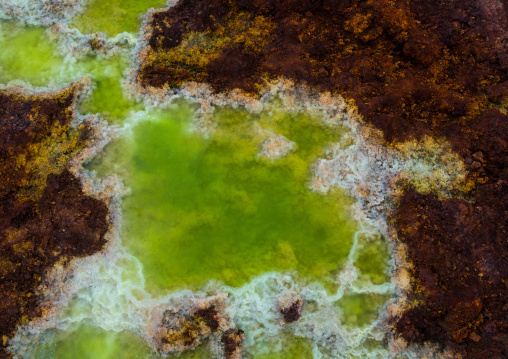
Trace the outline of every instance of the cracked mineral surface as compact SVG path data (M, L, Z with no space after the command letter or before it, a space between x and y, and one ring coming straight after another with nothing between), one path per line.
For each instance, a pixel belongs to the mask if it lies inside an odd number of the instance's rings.
M184 358L501 358L508 357L508 214L508 7L504 1L370 0L182 0L178 1L0 0L0 306L1 358L95 358L180 356Z

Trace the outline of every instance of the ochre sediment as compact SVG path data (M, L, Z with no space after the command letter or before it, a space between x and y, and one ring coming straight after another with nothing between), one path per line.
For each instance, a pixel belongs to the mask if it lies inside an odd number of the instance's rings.
M402 142L431 138L448 141L467 166L469 177L461 191L465 199L443 199L431 193L420 193L408 186L403 190L392 219L400 241L406 245L412 269L412 289L409 297L414 304L395 324L396 333L408 341L419 344L430 342L449 347L461 356L473 358L507 358L508 327L507 264L507 190L508 118L506 111L508 92L508 15L504 2L472 0L453 2L410 0L331 1L215 0L180 1L173 7L149 13L145 27L146 48L142 49L137 77L139 85L147 89L169 89L191 82L207 83L217 93L239 89L256 96L271 79L286 78L354 100L365 120L383 132L385 141L396 148Z
M45 314L39 302L38 289L43 283L47 271L57 263L64 265L71 258L90 255L102 249L105 243L104 236L110 226L107 219L108 211L106 204L85 194L80 181L68 169L72 159L93 142L93 130L86 120L76 125L75 102L83 84L77 83L54 93L29 94L19 89L0 90L0 334L3 340L0 349L0 358L7 358L6 345L16 327Z
M225 308L227 304L224 296L218 295L197 300L192 308L184 309L171 308L164 311L161 322L157 329L157 333L154 337L156 346L162 354L181 352L185 350L194 349L206 339L212 339L212 346L214 346L222 353L222 357L229 359L237 359L242 357L244 335L243 331L235 328L229 317L224 312Z

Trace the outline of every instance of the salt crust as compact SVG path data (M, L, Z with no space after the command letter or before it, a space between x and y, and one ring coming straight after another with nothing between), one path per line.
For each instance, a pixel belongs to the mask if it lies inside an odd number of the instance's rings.
M124 52L128 52L134 45L136 41L135 36L126 32L121 33L113 37L109 37L102 32L98 32L90 34L83 34L76 28L70 28L66 23L58 23L47 29L47 32L52 40L56 41L58 45L58 51L69 61L75 61L87 55L94 54L101 58L106 58Z
M265 157L271 159L275 159L279 158L284 157L296 149L296 143L287 139L285 136L278 134L269 134L265 141L263 142L261 150L259 154L260 157Z
M76 113L76 124L86 120L95 124L96 142L73 159L71 171L81 179L86 193L109 203L112 227L107 234L108 244L102 253L74 260L65 268L56 265L41 291L45 294L42 306L47 309L47 315L20 328L9 343L11 352L17 357L27 357L31 346L49 329L70 330L83 319L89 319L102 329L117 331L128 330L139 334L155 349L154 338L164 309L188 311L190 303L201 302L214 295L224 296L227 303L226 311L237 326L246 331L246 354L262 351L267 342L282 348L282 330L288 330L297 337L308 338L313 346L314 358L357 356L383 358L404 356L410 358L452 358L453 354L437 350L434 346L411 347L391 334L387 318L399 316L409 306L405 293L410 289L409 266L404 246L396 241L396 233L386 222L398 193L396 183L406 181L425 191L433 191L444 197L450 196L451 192L465 177L465 166L448 144L429 138L419 142L406 143L403 148L389 148L384 146L381 133L365 124L351 103L327 93L318 93L285 79L269 82L260 96L255 98L239 91L216 95L204 84L188 83L177 89L141 88L135 81L137 73L133 67L124 83L125 91L133 98L143 101L148 109L171 106L175 99L184 98L200 105L196 113L195 130L206 136L213 135L213 110L223 105L242 106L255 114L270 106L270 101L278 97L287 111L309 111L320 115L327 124L347 126L352 144L348 146L340 143L329 149L325 157L313 163L314 175L309 184L309 189L325 193L335 186L342 187L358 200L351 210L362 228L355 236L355 241L343 270L337 277L338 291L331 296L317 283L302 287L290 273L265 273L240 288L232 288L211 281L204 290L197 292L183 291L172 293L162 298L154 298L145 291L141 264L122 247L119 231L121 224L120 200L128 191L115 176L100 180L82 168L82 164L101 151L107 142L113 138L131 132L137 121L147 120L150 116L147 112L137 113L122 127L109 126L97 116L82 116ZM380 233L388 238L393 256L391 266L393 274L391 283L376 285L358 282L358 270L354 264L358 235ZM24 23L49 26L67 20L81 9L83 1L28 1L0 0L0 18L21 18ZM388 301L379 320L362 329L341 326L341 311L335 304L346 291L360 293L396 294L398 298ZM86 47L94 38L68 29L65 25L57 25L48 31L59 38L60 50L71 57L79 57L96 49ZM277 305L286 293L294 293L306 300L302 316L297 322L283 325ZM139 64L146 55L146 40L150 37L147 22L155 10L149 10L135 51ZM368 339L380 341L389 338L389 348L367 349L361 345ZM87 305L89 309L74 316L64 315L64 309L71 306ZM56 88L34 88L27 84L17 82L8 84L22 86L33 92L56 91ZM106 45L102 55L109 56L117 51L115 45ZM90 91L89 81L83 80L82 95ZM117 44L131 43L132 39L120 39ZM219 356L218 348L210 348ZM100 42L105 38L98 34Z
M39 26L50 26L58 23L62 23L69 20L78 13L84 10L86 0L0 0L0 19L14 20L22 22L24 24Z

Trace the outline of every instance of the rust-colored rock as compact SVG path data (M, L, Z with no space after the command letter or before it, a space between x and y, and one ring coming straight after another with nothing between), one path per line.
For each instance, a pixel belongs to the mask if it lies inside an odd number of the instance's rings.
M161 352L166 353L196 348L201 343L202 339L218 331L221 321L220 315L213 304L193 311L190 314L182 316L175 316L173 312L168 310L164 313L164 317L159 330Z
M0 351L0 358L7 358L6 340L19 325L44 314L39 306L38 288L44 280L47 271L58 262L64 263L74 257L90 255L102 249L105 242L104 236L109 226L107 219L108 209L105 204L86 195L83 191L79 180L66 169L70 160L90 143L92 130L85 123L75 129L69 124L74 117L75 100L79 90L79 85L73 85L57 93L30 95L14 90L0 90L0 331L3 341Z
M438 200L433 194L423 195L410 190L404 194L396 216L399 229L399 236L408 246L410 259L415 266L413 272L415 289L412 298L418 300L417 305L404 314L397 324L397 330L407 341L419 343L430 341L450 346L469 358L506 358L508 354L508 323L507 319L508 295L508 242L508 186L505 181L493 184L485 185L478 189L479 193L473 204L462 200Z
M217 92L238 88L255 93L266 80L283 76L355 99L364 117L383 131L387 140L405 140L409 136L420 137L425 134L446 135L452 123L470 123L479 113L506 98L508 90L508 55L506 49L508 26L506 11L501 1L494 1L488 4L478 0L458 2L422 1L417 0L323 1L266 0L262 1L191 0L180 2L174 7L154 13L149 22L150 35L147 51L140 65L139 79L142 86L178 86L185 81L208 82Z
M279 301L280 308L279 310L282 315L286 323L291 323L297 321L301 317L304 301L299 295L288 300L285 298Z
M224 355L226 359L241 359L243 350L243 342L245 339L244 331L240 329L230 329L222 334L221 341L224 346Z
M177 306L164 311L161 322L157 329L155 340L156 345L162 354L175 353L181 352L185 350L194 349L206 339L210 339L213 345L223 352L225 358L230 359L238 359L242 356L244 335L242 330L236 329L230 319L224 312L226 302L226 298L222 295L219 295L210 297L198 299L187 298L183 303L183 307Z
M402 337L411 342L422 343L426 341L436 342L452 348L468 358L483 359L508 357L508 139L508 122L506 117L497 110L490 110L481 115L473 126L461 129L460 136L468 137L464 147L458 149L470 164L471 170L481 174L486 181L474 190L469 201L459 199L439 200L434 194L422 195L410 189L403 194L394 219L400 240L407 244L410 260L414 264L413 275L414 291L411 296L418 304L405 313L395 327Z

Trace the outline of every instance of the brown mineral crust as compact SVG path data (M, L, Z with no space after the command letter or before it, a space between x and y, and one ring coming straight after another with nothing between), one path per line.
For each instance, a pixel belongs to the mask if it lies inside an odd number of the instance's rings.
M202 341L208 338L213 338L222 349L225 358L232 359L241 358L243 347L244 333L242 330L232 328L232 324L222 311L224 303L222 303L216 298L210 298L211 302L198 304L197 308L175 312L174 308L166 310L163 314L163 318L156 338L161 353L165 354L179 352L189 349L193 349L200 345Z
M399 239L407 244L409 258L414 267L412 271L414 290L410 298L418 303L400 317L396 325L397 333L410 342L422 343L426 341L432 341L452 348L467 358L508 358L508 135L508 118L497 110L489 110L479 116L477 122L468 128L462 128L460 136L465 137L464 146L458 149L474 171L480 173L485 182L472 191L470 200L454 199L440 200L433 194L423 195L409 188L403 195L394 217Z
M230 329L222 335L221 340L224 346L224 354L226 359L237 359L241 358L241 354L243 349L243 342L245 338L244 331L240 329Z
M46 272L58 262L63 263L71 258L90 255L102 249L105 242L104 236L109 226L107 219L108 209L105 204L84 194L79 180L66 169L70 159L88 144L91 131L84 123L79 129L72 129L70 123L74 115L74 108L79 85L74 85L54 94L29 95L11 90L0 90L0 331L3 341L0 351L0 358L7 358L6 343L17 326L44 314L39 302L38 287L43 283Z
M260 59L254 55L245 50L243 44L223 48L216 60L210 63L207 69L208 76L206 79L214 84L218 88L232 89L237 88L242 88L247 91L255 91L255 85L245 80L256 76L256 71L260 63ZM238 78L231 77L231 72L242 74Z
M174 318L174 313L169 310L165 312L161 327L159 331L161 335L161 348L163 353L167 353L173 351L181 351L188 348L194 348L200 344L201 340L210 334L218 331L220 326L220 314L216 309L214 305L209 305L194 311L190 314Z
M220 324L220 319L219 314L213 305L209 307L197 310L193 315L193 317L198 318L199 318L209 327L212 332L216 332L219 328Z
M303 306L303 301L301 298L297 297L287 306L284 307L280 309L280 311L283 316L286 323L291 323L296 321L301 317L301 313Z

